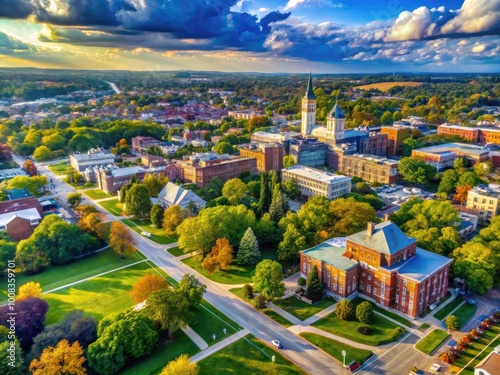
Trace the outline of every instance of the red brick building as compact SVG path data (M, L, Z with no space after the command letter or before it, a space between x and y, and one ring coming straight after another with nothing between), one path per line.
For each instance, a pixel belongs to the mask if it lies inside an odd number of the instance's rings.
M113 194L120 190L121 186L128 184L132 176L135 175L141 182L147 174L153 174L159 176L165 176L165 167L148 168L149 169L138 166L133 167L119 168L112 168L102 167L96 174L96 178L99 188L107 193Z
M283 167L284 150L284 146L281 144L275 143L277 144L253 144L244 146L240 148L240 156L255 158L257 163L256 167L257 171L262 172L267 172L271 170L281 170Z
M412 317L418 317L427 307L443 298L447 291L449 269L453 260L417 247L415 238L407 237L393 222L388 221L378 224L368 223L367 230L357 233L345 238L335 238L300 253L300 273L305 278L313 266L317 266L319 274L328 294L343 298L350 298L359 294L383 306L396 309Z
M387 135L388 139L387 148L387 156L391 157L401 155L403 154L403 141L411 135L411 130L408 128L383 127L382 127L381 130L381 135Z
M8 201L0 202L0 230L6 230L8 235L12 237L16 241L28 238L41 221L43 216L43 210L39 201L34 197L27 197L25 198L17 199Z
M153 138L153 137L138 136L131 139L132 146L132 150L136 152L140 153L144 151L148 148L152 146L160 146L161 142L160 141Z
M457 135L469 141L483 145L490 143L500 144L500 129L493 127L469 127L451 124L445 124L438 126L438 134Z

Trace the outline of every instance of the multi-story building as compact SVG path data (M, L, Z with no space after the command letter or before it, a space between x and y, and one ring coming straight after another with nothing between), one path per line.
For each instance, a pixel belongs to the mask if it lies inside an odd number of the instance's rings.
M105 166L114 163L115 157L114 155L100 148L94 148L96 149L91 149L86 153L76 153L70 155L70 163L73 168L79 172L84 172L88 168L92 168L96 166Z
M368 182L378 182L384 184L390 184L397 183L399 178L398 171L398 165L397 161L384 158L378 156L359 154L355 154L351 155L343 155L339 156L339 171L351 177L359 177Z
M406 127L398 128L400 127L381 127L381 134L386 134L388 138L387 149L387 156L391 157L395 156L399 156L403 154L403 142L406 138L410 137L412 130Z
M435 167L438 171L448 167L452 167L456 159L460 157L465 157L470 160L471 164L474 165L475 163L484 161L489 159L489 150L481 146L459 143L449 143L416 149L412 150L412 157L424 158L425 162Z
M132 151L140 153L145 152L147 148L154 146L160 146L161 142L160 141L148 136L138 136L131 139L132 147Z
M279 170L283 168L284 147L283 144L275 143L263 143L257 144L253 143L251 144L242 146L239 150L240 152L240 156L252 158L256 159L257 166L256 167L258 172L267 172L271 170Z
M467 201L467 208L477 210L477 214L480 219L488 223L492 218L500 213L500 186L495 184L491 184L486 187L485 185L477 186L468 192Z
M240 176L244 172L256 173L256 159L240 156L218 155L214 153L196 153L186 157L183 161L176 161L181 170L181 179L185 182L195 183L198 187L203 187L209 183L213 178L218 177L223 181Z
M318 195L331 199L339 198L343 195L351 192L351 178L300 165L295 165L282 170L282 180L286 181L290 179L294 179L299 187L303 198L307 198Z
M300 252L300 275L306 278L314 264L328 294L342 298L352 298L359 294L387 308L393 308L412 317L417 317L429 306L445 297L447 290L449 270L452 260L448 258L417 247L415 239L407 236L393 222L387 221L378 224L368 223L366 231L359 232L345 238L335 238L324 242L310 249Z
M495 127L472 127L462 126L455 124L445 124L438 126L438 134L457 135L465 139L478 144L485 145L491 143L500 144L500 129Z
M5 230L10 237L17 241L28 238L41 221L43 216L43 209L39 201L33 196L26 197L0 202L0 231Z
M132 176L135 175L141 182L147 174L153 174L159 176L165 176L165 167L145 168L138 166L119 168L115 166L111 166L107 167L95 167L95 175L99 188L105 192L113 194L120 190L121 186L129 183Z
M378 156L387 156L388 143L389 143L387 134L375 133L370 133L368 138L362 140L361 149L359 152L364 154ZM349 134L349 131L346 132Z
M241 110L239 111L229 111L227 115L227 116L231 116L235 118L236 119L250 119L254 117L259 116L260 114L255 112L252 110Z
M321 142L314 138L297 138L291 140L290 147L290 155L293 159L296 164L308 166L323 166L326 161L326 156L328 149L328 144Z

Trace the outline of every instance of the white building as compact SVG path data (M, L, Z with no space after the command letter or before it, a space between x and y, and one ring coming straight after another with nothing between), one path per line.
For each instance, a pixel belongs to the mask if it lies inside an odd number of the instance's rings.
M326 172L313 168L300 165L296 165L282 170L282 180L285 181L294 178L301 191L301 195L306 198L318 195L324 196L329 199L335 199L351 192L351 178L346 176L338 175L330 172Z
M83 172L89 167L91 168L95 166L106 166L104 165L114 164L115 157L112 153L106 152L100 148L90 149L87 153L73 154L70 155L70 163L73 168L79 172Z
M205 208L206 202L198 196L192 191L184 188L175 184L168 182L160 192L158 195L158 202L162 207L167 208L172 206L177 205L183 208L187 208L191 202L199 208Z

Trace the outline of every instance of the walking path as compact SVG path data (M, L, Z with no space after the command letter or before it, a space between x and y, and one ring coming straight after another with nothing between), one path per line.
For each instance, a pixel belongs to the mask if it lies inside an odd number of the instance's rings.
M272 303L270 303L266 306L290 322L295 325L302 325L303 323L301 320L281 308L277 306Z
M181 328L186 335L201 349L199 350L204 350L209 347L208 346L208 345L204 339L200 336L189 326L184 326L186 327L181 327Z
M246 328L240 331L223 340L208 348L203 350L194 356L190 357L190 361L194 363L200 361L216 352L233 343L245 336L250 332ZM244 355L244 353L241 354Z
M378 315L379 315L384 318L399 326L421 338L425 335L421 332L415 329L409 327L395 320L384 314L374 310L373 312Z
M314 323L322 318L335 311L336 305L337 304L335 304L325 309L320 311L302 322L302 325L310 325Z

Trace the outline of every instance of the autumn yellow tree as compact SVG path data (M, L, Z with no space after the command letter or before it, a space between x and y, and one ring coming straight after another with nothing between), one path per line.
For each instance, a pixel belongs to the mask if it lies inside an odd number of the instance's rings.
M175 233L177 228L186 218L190 216L188 209L182 208L177 205L175 205L166 209L164 213L163 227L167 235L171 235Z
M169 362L163 369L160 375L198 375L199 371L198 363L192 363L190 362L188 354L182 354L177 358Z
M26 299L31 297L35 297L37 298L41 297L42 289L39 283L35 282L27 282L19 287L17 299L20 300Z
M92 212L85 215L82 215L80 219L77 224L78 227L88 233L95 235L99 238L103 237L106 231L106 227L103 222L105 215L99 212Z
M120 222L114 221L116 222L112 222L110 230L110 245L114 251L122 257L135 251L135 241L129 229L125 225Z
M216 240L215 246L212 247L211 253L203 260L202 267L209 273L211 273L218 269L228 271L230 265L233 261L233 249L227 238L220 238Z
M83 366L85 359L82 349L77 340L71 346L67 340L61 340L55 348L50 346L43 351L39 359L34 359L30 364L29 369L33 375L61 374L82 375L86 374L86 370Z
M454 200L459 202L462 203L466 202L467 200L468 193L472 188L472 186L468 185L464 185L460 186L457 186L456 189L456 193L454 196Z
M167 281L163 277L150 274L147 274L138 281L134 286L131 292L131 296L135 303L139 303L147 299L147 298L151 292L168 287Z

